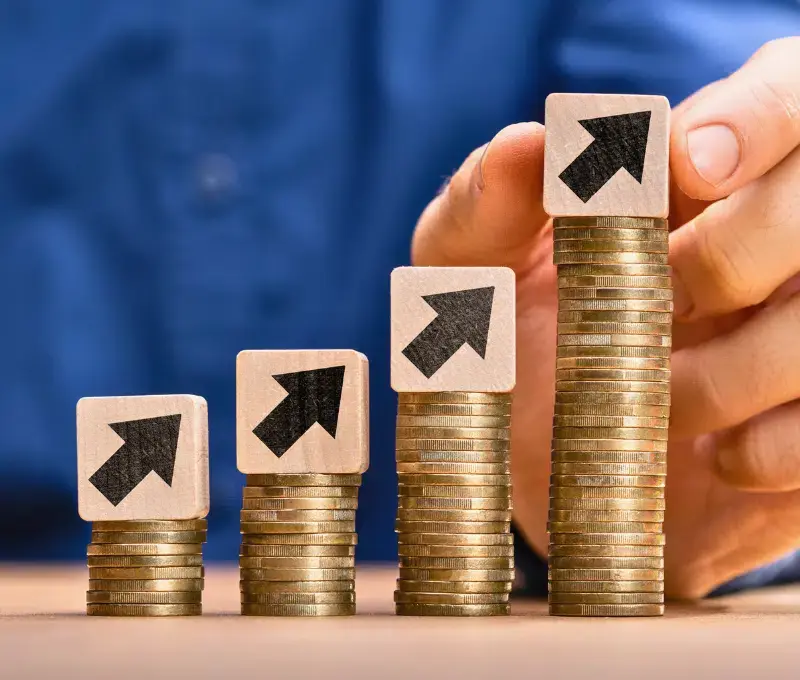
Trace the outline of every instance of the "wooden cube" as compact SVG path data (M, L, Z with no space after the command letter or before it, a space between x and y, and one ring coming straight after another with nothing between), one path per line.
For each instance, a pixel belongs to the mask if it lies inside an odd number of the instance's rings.
M237 463L240 471L247 474L266 473L362 473L367 470L369 457L368 402L368 361L364 355L352 350L288 350L284 351L246 350L237 356Z
M475 267L454 268L440 267L400 267L393 271L391 277L391 385L396 392L473 391L482 392L510 392L515 386L515 273L507 268Z
M79 514L86 521L119 520L171 520L203 518L208 514L209 506L208 418L206 400L192 395L151 395L137 396L82 398L77 405L78 483Z
M550 94L545 103L545 129L544 209L551 216L606 216L667 217L669 208L669 101L660 96L580 94Z

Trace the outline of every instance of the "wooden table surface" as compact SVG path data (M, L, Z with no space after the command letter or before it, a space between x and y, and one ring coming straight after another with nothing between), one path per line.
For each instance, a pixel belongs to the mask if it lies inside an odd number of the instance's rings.
M394 568L360 568L357 582L358 616L333 619L246 618L238 615L238 576L235 566L207 567L203 617L176 619L120 619L85 617L86 568L77 566L0 567L0 679L100 678L118 680L130 678L240 678L257 673L260 679L303 678L383 680L389 678L459 678L527 678L565 680L581 677L650 679L655 678L785 678L800 679L800 587L765 590L687 606L671 606L662 619L576 619L548 617L543 602L514 601L511 617L491 619L411 618L393 616Z

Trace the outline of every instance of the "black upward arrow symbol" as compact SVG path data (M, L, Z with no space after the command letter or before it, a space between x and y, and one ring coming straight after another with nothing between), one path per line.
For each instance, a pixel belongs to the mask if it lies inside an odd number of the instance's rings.
M124 444L88 479L107 500L116 506L129 495L150 472L155 472L168 486L172 485L180 427L181 414L171 415L109 424L110 428L124 440Z
M558 177L585 203L589 200L621 169L626 169L640 184L642 180L651 115L650 111L602 117L578 121L595 139Z
M335 439L345 371L345 366L333 367L272 376L289 394L266 416L252 432L279 458L317 422Z
M464 344L468 344L481 358L485 358L493 300L494 286L422 296L422 299L439 314L427 327L420 332L402 352L427 378L432 377Z

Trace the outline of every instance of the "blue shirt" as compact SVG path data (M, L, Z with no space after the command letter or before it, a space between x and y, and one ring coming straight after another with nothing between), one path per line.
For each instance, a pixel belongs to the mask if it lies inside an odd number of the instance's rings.
M235 559L243 477L236 471L234 429L234 358L244 348L356 348L371 360L372 464L362 489L359 517L361 559L394 558L395 477L392 451L395 405L388 378L388 272L408 262L410 237L418 214L465 155L508 123L541 118L544 98L551 91L662 93L674 104L704 85L733 71L769 38L800 33L800 5L794 0L300 0L290 2L239 0L3 0L0 5L0 262L3 320L0 346L0 558L82 558L88 529L76 514L75 401L86 395L193 393L207 397L210 410L212 509L208 556Z

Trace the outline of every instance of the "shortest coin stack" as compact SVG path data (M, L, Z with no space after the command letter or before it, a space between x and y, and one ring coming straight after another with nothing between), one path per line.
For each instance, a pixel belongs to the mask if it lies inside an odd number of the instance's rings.
M185 520L109 521L97 521L92 524L92 541L87 549L89 573L89 589L87 593L87 614L97 616L188 616L201 614L204 577L202 562L202 543L206 541L207 523L204 519Z
M242 540L240 558L241 614L254 616L338 616L355 614L355 517L361 474L250 474L243 492L243 509L241 515Z
M439 393L399 393L396 451L399 491L397 523L400 575L395 593L396 613L400 615L457 616L509 615L508 600L514 573L513 545L510 530L511 511L510 462L510 421L511 395L506 393L443 392Z

